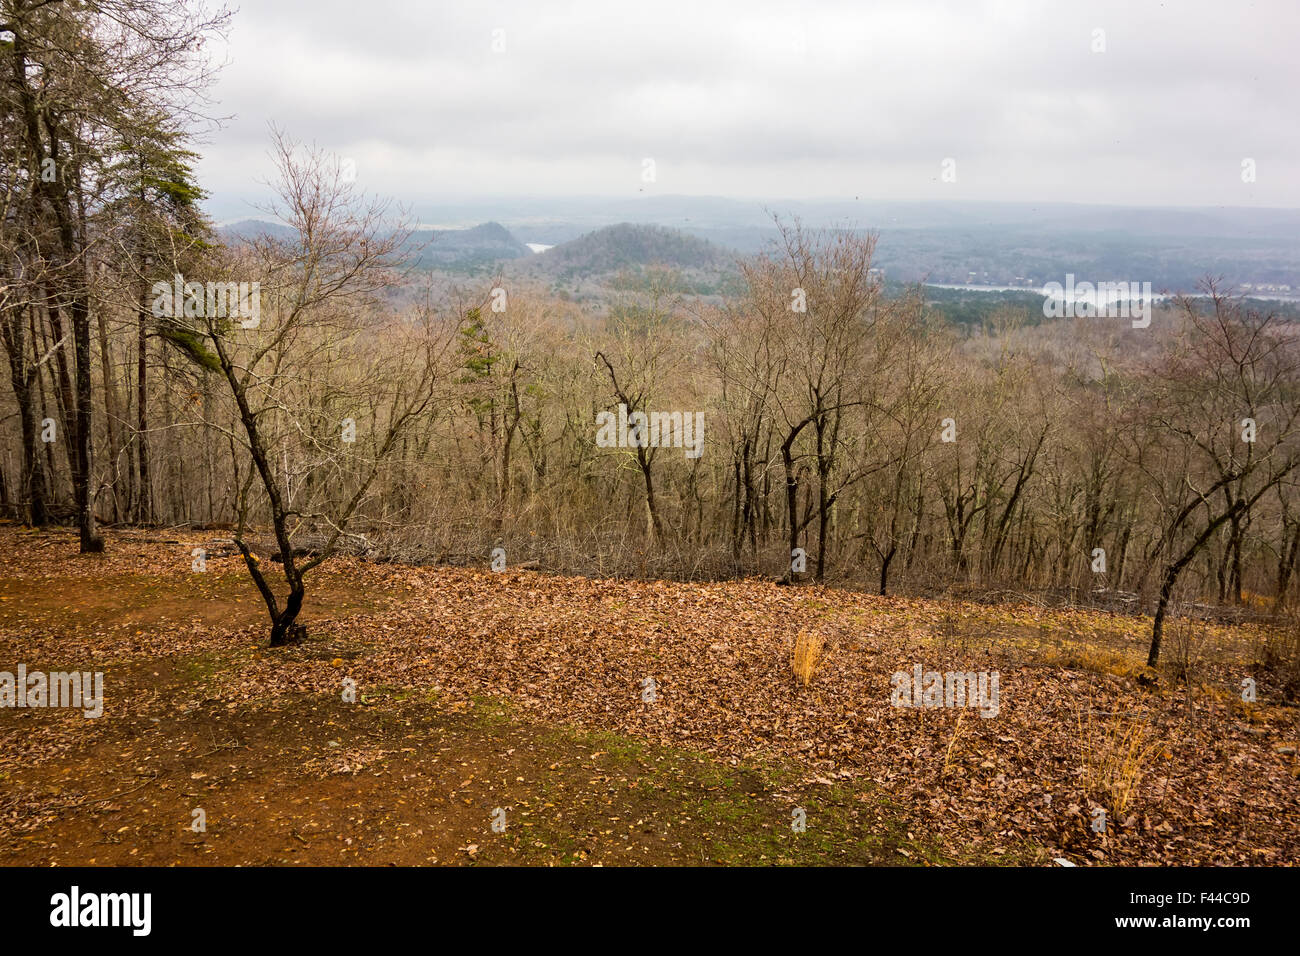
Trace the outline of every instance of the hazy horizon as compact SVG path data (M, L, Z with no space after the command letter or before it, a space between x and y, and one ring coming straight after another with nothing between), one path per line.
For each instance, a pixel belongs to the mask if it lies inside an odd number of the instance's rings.
M708 220L674 219L656 210L674 208L721 215L727 225L772 226L772 213L786 219L798 217L809 225L847 225L854 228L950 228L951 220L964 211L990 217L971 224L1006 225L1060 224L1059 217L1074 213L1123 217L1144 212L1175 216L1236 216L1254 222L1280 221L1292 229L1300 228L1300 208L1238 205L1170 205L1018 200L909 200L827 196L802 199L697 195L618 196L587 194L540 196L504 195L467 196L453 200L414 201L391 195L394 213L419 229L458 229L490 222L524 222L530 219L561 219L574 222L623 221L670 225L705 225ZM225 201L211 196L204 205L219 227L245 221L273 221L266 210L246 201ZM882 218L882 213L904 214L929 214L929 222ZM646 218L635 219L638 206Z

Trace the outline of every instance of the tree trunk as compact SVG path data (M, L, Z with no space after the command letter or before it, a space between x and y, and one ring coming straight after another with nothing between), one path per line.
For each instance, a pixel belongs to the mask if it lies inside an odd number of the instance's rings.
M892 542L890 548L883 557L881 563L879 581L879 596L886 596L887 592L888 573L890 565L897 551L897 545Z
M41 113L28 71L25 30L21 27L13 31L11 63L26 135L33 182L54 214L59 242L58 278L70 312L73 329L76 386L72 464L74 489L79 517L81 553L102 553L105 544L96 531L93 507L91 366L89 305L84 260L77 245L68 193L67 172L50 181L40 174L48 157L57 171L60 164L58 128L46 113L44 117L50 142L48 155L41 134ZM51 299L51 315L59 310L59 301Z
M77 503L81 553L101 553L104 549L104 540L97 532L94 511L92 421L92 393L89 313L86 303L75 298L71 304L76 354L76 470L74 474L74 489Z
M793 552L798 548L799 525L797 509L798 487L798 479L795 473L791 448L796 432L792 434L782 445L781 451L785 475L786 499L789 537L788 541L789 549L786 559L786 572L783 578L788 581L793 580L794 571L792 565Z
M295 623L302 607L305 591L300 581L292 588L284 610L274 617L270 639L270 647L282 647L303 639L305 635L305 626Z
M124 444L121 438L121 430L124 419L118 404L118 394L115 386L111 350L105 316L101 310L96 313L101 369L101 374L105 405L105 418L108 448L108 459L112 464L111 500L113 520L117 521L126 515L129 502L122 501L122 488L118 478L118 465Z
M1211 521L1198 537L1179 559L1166 567L1153 622L1152 638L1147 663L1149 667L1154 668L1158 662L1162 636L1162 630L1167 608L1173 589L1180 574L1224 522L1236 516L1237 512L1234 510L1220 515Z
M648 517L648 523L655 545L662 548L664 542L664 533L656 502L653 481L651 464L652 460L643 447L637 447L637 460L643 475L645 490L645 498Z
M1285 530L1279 560L1275 606L1278 611L1286 606L1289 583L1295 567L1300 548L1300 523L1297 523L1293 534L1289 535L1289 541Z
M140 303L138 313L137 348L137 436L138 496L136 506L136 520L143 524L151 524L153 520L153 503L151 490L148 428L147 349L148 287L146 278L142 282Z
M23 462L18 494L23 519L34 526L44 526L48 521L45 497L45 477L38 435L39 431L33 384L39 372L38 367L27 365L27 336L23 316L14 310L6 317L4 326L0 329L9 359L11 383L17 403L21 427Z
M815 579L817 583L823 583L824 579L827 544L829 529L829 517L830 503L827 491L827 485L831 464L830 456L825 451L825 418L819 417L814 424L817 444L818 498L819 538Z

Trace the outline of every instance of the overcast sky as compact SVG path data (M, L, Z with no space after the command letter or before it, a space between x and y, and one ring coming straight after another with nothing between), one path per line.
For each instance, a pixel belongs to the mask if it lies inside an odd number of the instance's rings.
M964 199L1174 205L1300 206L1300 4L1295 1L1050 3L1033 0L764 3L757 0L651 0L418 2L414 0L244 0L215 56L228 61L212 94L230 121L203 143L200 173L219 216L262 193L257 181L270 177L267 123L352 159L364 188L412 202L491 196L691 194L754 198ZM1242 182L1245 159L1255 162L1255 183ZM943 181L943 160L954 159L955 182ZM645 159L654 160L654 182L642 177Z

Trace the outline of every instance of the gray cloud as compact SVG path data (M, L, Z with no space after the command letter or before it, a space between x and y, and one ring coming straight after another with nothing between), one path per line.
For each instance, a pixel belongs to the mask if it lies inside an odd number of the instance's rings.
M1151 204L1300 206L1300 126L1294 122L1300 6L1288 1L1232 5L1213 2L1059 4L1012 0L877 3L633 2L430 4L385 0L366 2L259 0L238 11L228 43L213 53L230 61L213 92L221 111L236 117L204 145L200 172L219 205L260 195L256 180L268 178L267 123L354 159L362 186L413 201L493 194L630 196L647 192L793 198L859 195L879 199L984 199ZM940 162L955 159L957 182L941 182ZM641 182L642 159L656 160L656 183ZM1241 182L1241 161L1256 160L1257 182ZM1095 28L1105 30L1105 53L1091 52ZM494 29L504 31L505 52L493 52Z

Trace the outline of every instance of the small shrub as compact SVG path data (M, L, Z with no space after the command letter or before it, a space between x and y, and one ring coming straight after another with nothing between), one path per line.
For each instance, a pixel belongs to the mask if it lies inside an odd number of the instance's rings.
M1165 660L1173 678L1190 686L1199 668L1202 649L1205 643L1201 625L1185 616L1179 616L1170 622L1171 626L1166 632L1166 653Z
M1283 700L1293 701L1300 697L1300 611L1291 611L1280 627L1270 630L1261 650L1260 661L1263 667L1277 678Z
M949 593L942 596L935 632L941 647L946 650L953 650L963 654L968 653L968 631L963 627L961 602Z

